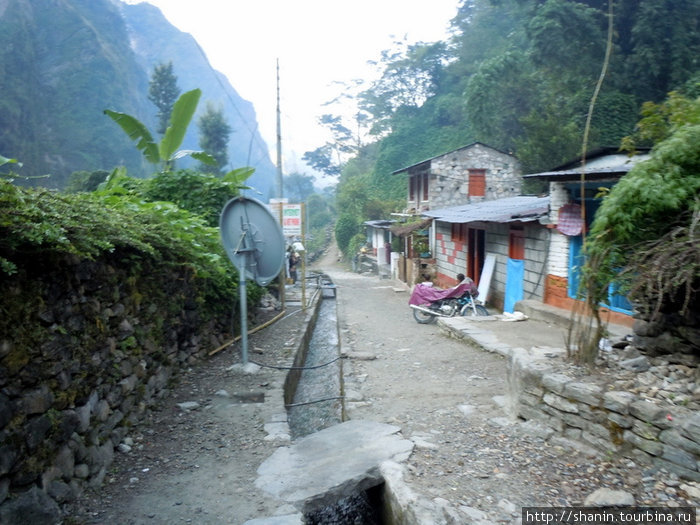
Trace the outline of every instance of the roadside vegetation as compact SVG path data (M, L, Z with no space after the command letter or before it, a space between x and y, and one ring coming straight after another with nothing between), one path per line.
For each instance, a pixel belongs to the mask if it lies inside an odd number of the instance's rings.
M333 114L333 104L319 122L328 129L330 140L304 157L317 169L339 177L337 200L340 214L336 232L339 245L348 256L355 247L348 240L361 233L364 220L389 218L388 213L405 208L406 178L392 172L477 141L518 156L526 174L548 170L581 154L588 109L604 60L608 35L609 6L606 0L463 0L451 24L452 38L439 42L408 44L401 40L377 59L377 81L348 85L342 99L353 97L358 111L351 117ZM682 92L692 100L699 77L700 36L695 25L700 15L700 3L693 1L653 0L623 0L614 2L612 50L606 74L591 118L587 150L620 145L624 138L633 134L644 104L663 104L671 91ZM647 136L639 145L650 146L658 141ZM536 194L544 188L532 187L525 190ZM382 211L374 201L386 204Z
M209 166L218 164L216 159L204 151L179 151L180 147L201 95L200 90L193 90L170 100L170 105L158 106L161 113L170 107L168 123L159 142L136 117L110 110L104 110L135 142L145 159L159 169L150 179L130 177L125 168L116 168L111 172L77 173L71 180L70 193L61 193L40 188L32 189L16 186L12 182L19 175L12 170L21 164L16 159L0 158L0 162L0 222L0 278L6 285L23 276L23 266L34 258L58 264L67 256L90 260L103 260L113 254L126 259L136 268L157 265L188 268L199 290L198 306L204 316L228 315L238 296L238 281L235 270L222 248L218 228L219 214L226 202L240 193L245 181L254 171L250 168L238 168L225 173L175 169L176 160L189 155ZM249 302L256 303L265 291L252 283L247 289ZM154 76L153 82L164 81L162 76Z

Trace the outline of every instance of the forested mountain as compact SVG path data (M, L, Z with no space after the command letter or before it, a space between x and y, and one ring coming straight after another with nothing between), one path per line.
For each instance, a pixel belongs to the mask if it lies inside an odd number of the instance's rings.
M147 176L153 171L119 127L102 113L105 108L134 115L154 131L156 108L148 99L148 82L154 66L171 61L181 92L200 87L203 93L197 115L205 110L208 101L221 109L230 127L229 169L249 165L256 167L256 173L248 182L266 195L274 184L275 170L263 141L257 132L255 112L251 104L241 98L223 75L213 70L193 38L173 27L158 9L149 4L127 5L115 0L7 0L0 3L0 155L15 158L24 163L20 173L27 176L52 175L34 182L49 187L64 187L68 176L75 171L110 170L118 165L125 165L132 176ZM199 149L196 115L183 145L184 149Z
M608 0L461 0L457 16L452 21L453 36L450 41L404 46L383 53L380 65L383 76L358 95L363 122L373 134L344 166L339 189L340 209L356 209L350 201L364 201L364 220L383 210L369 201L404 198L405 181L391 172L477 140L518 155L527 173L549 169L581 153L587 112L605 61L609 21L612 17L612 51L593 115L588 150L601 146L618 146L622 138L632 133L644 101L661 102L671 90L684 90L691 96L697 96L700 77L700 0L617 0L610 18ZM309 155L321 167L325 152L359 143L348 131L345 143L329 144ZM358 129L357 123L345 123L345 130ZM327 119L338 129L338 120Z

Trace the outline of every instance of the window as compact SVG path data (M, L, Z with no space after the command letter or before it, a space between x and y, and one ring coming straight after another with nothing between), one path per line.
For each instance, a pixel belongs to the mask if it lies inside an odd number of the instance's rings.
M468 189L470 197L481 197L485 196L486 182L485 177L486 173L486 169L469 169L469 184Z
M422 173L413 174L409 176L409 200L412 201L420 200L425 201L429 200L429 182L430 174L426 172Z
M525 238L524 231L521 226L519 227L513 226L510 231L509 240L509 259L523 260L525 257Z
M467 229L468 231L467 224L452 223L451 228L451 240L454 242L466 242L467 238Z

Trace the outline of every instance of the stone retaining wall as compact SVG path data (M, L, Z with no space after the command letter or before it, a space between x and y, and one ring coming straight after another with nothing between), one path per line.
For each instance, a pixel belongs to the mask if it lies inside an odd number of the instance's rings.
M588 376L579 374L575 376L567 369L556 370L543 359L538 359L523 349L514 349L511 355L509 378L512 407L515 416L542 424L546 438L553 442L576 447L580 444L598 453L626 456L641 463L662 467L684 479L700 481L700 412L669 401L651 399L642 392L637 393L616 389L615 383L604 375Z
M16 316L0 335L0 522L22 513L37 512L35 523L44 523L40 517L44 511L48 517L57 512L57 505L75 498L87 487L101 484L118 448L129 447L128 430L149 416L149 410L168 394L170 386L180 368L192 365L224 341L223 331L230 320L215 321L203 319L197 306L198 292L195 280L187 269L145 268L142 260L138 269L121 267L108 261L66 261L57 267L43 268L39 265L22 275L0 281L0 291L3 295L3 316Z

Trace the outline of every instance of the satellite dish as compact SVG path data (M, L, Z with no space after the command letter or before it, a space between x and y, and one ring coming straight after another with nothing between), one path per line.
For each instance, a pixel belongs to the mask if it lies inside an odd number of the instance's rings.
M239 274L239 289L242 361L245 366L248 362L247 321L247 303L246 278L252 279L262 286L266 285L278 275L284 263L284 238L281 228L272 214L260 201L246 197L238 197L231 200L224 206L220 218L220 232L225 251L238 270Z
M227 254L236 267L245 273L246 278L253 280L263 286L269 284L279 273L284 263L284 247L285 243L282 231L277 221L267 207L259 201L248 197L238 197L231 200L224 206L220 218L220 229L222 241Z

